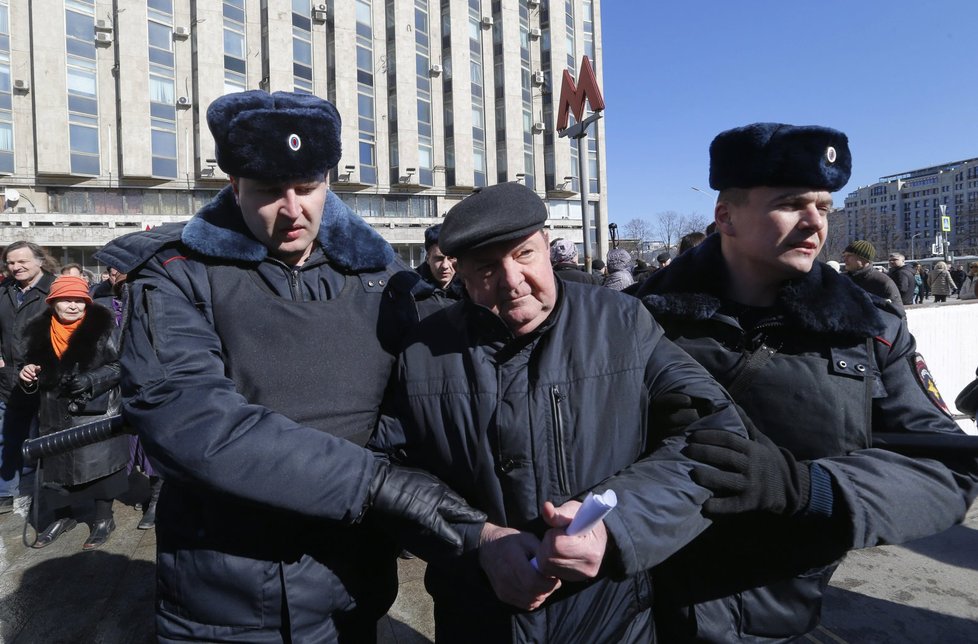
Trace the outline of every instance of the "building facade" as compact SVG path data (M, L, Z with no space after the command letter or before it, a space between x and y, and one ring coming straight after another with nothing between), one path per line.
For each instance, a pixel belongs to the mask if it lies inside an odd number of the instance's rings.
M877 183L857 189L846 196L844 208L831 215L836 229L845 231L845 237L834 241L843 248L852 239L867 239L874 243L881 258L892 252L902 252L907 258L923 258L944 252L939 246L942 233L942 217L949 217L950 230L947 234L950 255L959 256L978 254L978 157L883 177Z
M332 189L371 224L411 263L419 262L424 230L475 188L505 181L523 181L549 203L551 237L582 241L578 145L555 132L562 72L568 68L576 80L583 55L589 57L601 84L600 0L30 0L0 0L0 201L0 245L25 238L50 248L57 259L88 264L91 252L119 234L189 217L228 181L215 162L214 143L206 125L206 108L220 94L248 89L310 92L333 101L343 118L343 156L330 178ZM604 127L599 119L588 138L589 206L595 256L604 256L607 223Z

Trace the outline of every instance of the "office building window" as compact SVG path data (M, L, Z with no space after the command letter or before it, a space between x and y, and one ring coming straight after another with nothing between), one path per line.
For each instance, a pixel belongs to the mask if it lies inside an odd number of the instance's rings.
M481 0L468 0L469 12L469 46L471 79L470 88L472 104L472 124L474 184L477 188L487 186L488 171L486 149L484 72L483 64L482 17Z
M377 182L375 92L373 36L372 0L356 0L356 50L358 109L358 143L360 179L362 183L373 184Z
M295 92L308 93L313 93L313 70L312 63L311 4L310 0L292 0L293 64L293 84Z
M170 0L151 0L148 4L149 78L152 176L171 178L177 178L176 102L178 98L176 90L172 29L173 23L172 4Z
M224 0L223 5L224 68L225 81L224 86L224 94L246 90L247 85L246 77L247 71L246 16L245 0Z
M418 182L422 185L433 186L434 151L432 113L430 37L430 19L427 0L415 0L415 19L414 29L416 49L417 109L419 151L418 158Z
M0 0L0 173L14 173L14 157L12 103L12 92L10 58L9 6L5 0Z
M528 6L526 0L521 0L519 8L520 34L520 60L521 68L520 72L522 120L523 162L524 183L531 189L535 189L535 151L533 141L533 109L531 75L532 71L529 32L530 27Z
M454 130L454 111L453 74L451 39L451 0L441 0L442 65L443 69L442 74L444 133L445 162L445 178L447 187L456 185L455 145Z
M94 0L73 0L65 5L69 139L70 157L70 169L73 174L96 175L100 173L100 157L97 84L94 19L95 15Z

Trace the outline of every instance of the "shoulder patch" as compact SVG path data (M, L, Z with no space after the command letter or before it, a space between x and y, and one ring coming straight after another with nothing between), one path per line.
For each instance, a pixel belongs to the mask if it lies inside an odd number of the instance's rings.
M915 378L925 394L935 406L949 417L953 417L941 394L938 389L932 374L926 364L922 355L918 353L914 353L908 357L914 372Z

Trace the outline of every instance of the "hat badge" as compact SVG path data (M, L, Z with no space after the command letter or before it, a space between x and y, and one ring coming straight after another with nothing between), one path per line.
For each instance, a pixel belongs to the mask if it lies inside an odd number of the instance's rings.
M828 146L825 153L825 157L828 163L834 163L837 158L837 154L836 149L832 146Z
M288 145L292 151L297 151L301 148L301 138L296 134L294 133L289 135L288 140ZM833 155L834 157L834 150Z

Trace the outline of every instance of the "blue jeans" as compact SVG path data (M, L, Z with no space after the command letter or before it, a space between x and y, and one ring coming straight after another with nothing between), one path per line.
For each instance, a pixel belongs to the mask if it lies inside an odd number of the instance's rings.
M37 427L38 423L35 405L12 405L0 401L0 425L2 429L0 433L0 496L18 496L20 476L34 471L33 465L25 469L21 451L22 445L27 438L37 434Z

